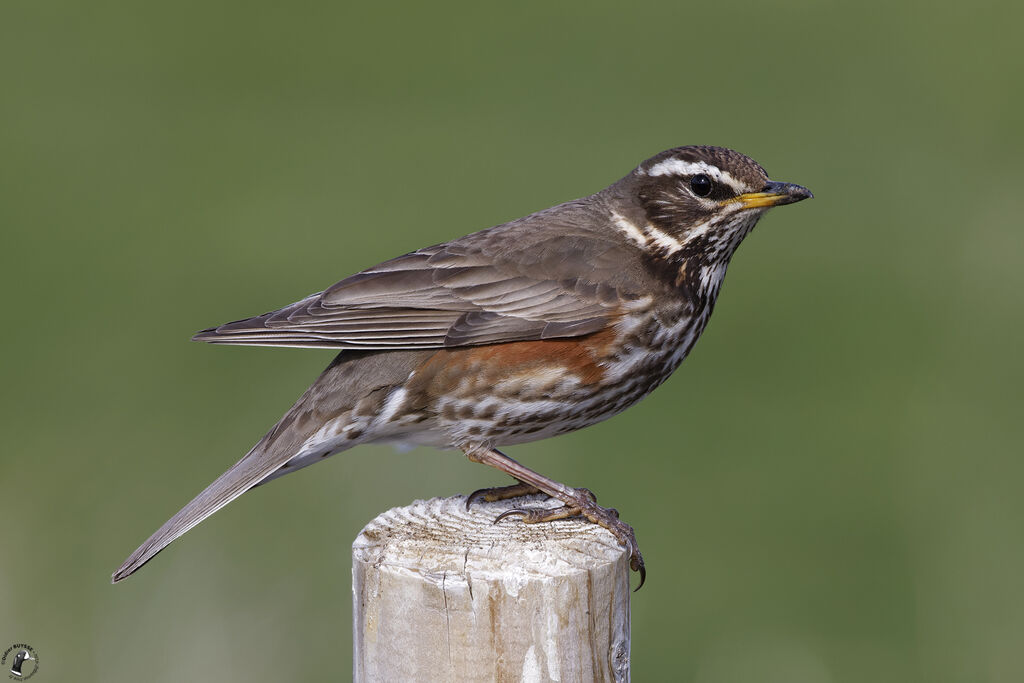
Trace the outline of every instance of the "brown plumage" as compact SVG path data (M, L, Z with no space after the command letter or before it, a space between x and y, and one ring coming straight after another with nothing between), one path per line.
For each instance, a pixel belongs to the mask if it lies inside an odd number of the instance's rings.
M566 504L556 512L521 511L529 523L578 513L610 529L630 550L633 569L644 570L632 529L609 510L598 507L585 489L572 489L522 467L495 449L572 431L610 417L641 399L669 376L688 353L707 324L731 255L767 207L811 197L803 187L771 182L757 163L735 151L714 147L680 147L652 157L620 181L591 196L387 261L282 309L202 331L194 339L212 343L341 349L340 354L279 422L247 454L151 536L112 577L117 583L182 534L248 489L362 443L383 442L463 450L470 459L496 467ZM480 492L485 500L524 492L520 487Z

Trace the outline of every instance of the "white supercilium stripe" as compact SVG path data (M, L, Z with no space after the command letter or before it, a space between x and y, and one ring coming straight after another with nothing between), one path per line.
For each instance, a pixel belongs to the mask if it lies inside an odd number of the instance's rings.
M670 158L655 165L648 170L648 175L652 176L671 175L687 176L699 174L704 174L717 181L728 185L738 192L745 191L744 185L731 175L715 166L702 161L698 162L691 162L674 158Z

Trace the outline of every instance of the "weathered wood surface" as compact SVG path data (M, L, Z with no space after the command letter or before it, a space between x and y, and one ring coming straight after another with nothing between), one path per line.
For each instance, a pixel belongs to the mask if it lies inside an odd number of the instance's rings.
M524 502L477 503L467 512L464 496L421 501L383 513L367 525L353 543L354 643L354 680L358 682L450 681L629 681L630 639L628 557L615 538L601 527L575 518L530 526L509 518L493 525L496 515ZM546 496L526 499L530 506L555 506Z

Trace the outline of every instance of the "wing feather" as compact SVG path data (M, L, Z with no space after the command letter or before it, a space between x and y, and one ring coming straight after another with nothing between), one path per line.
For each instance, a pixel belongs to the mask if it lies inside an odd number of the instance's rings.
M577 226L584 217L594 224L594 216L581 217L571 203L517 221L395 258L356 274L282 309L199 332L193 339L219 344L327 347L345 349L425 349L578 336L596 332L616 316L624 299L636 298L621 281L621 243L597 234L588 234Z

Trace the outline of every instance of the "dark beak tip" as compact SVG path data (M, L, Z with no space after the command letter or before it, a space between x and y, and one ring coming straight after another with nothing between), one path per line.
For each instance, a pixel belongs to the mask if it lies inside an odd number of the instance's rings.
M779 204L788 204L798 202L807 199L813 198L813 193L805 187L796 184L771 181L764 190L783 196L784 198Z

